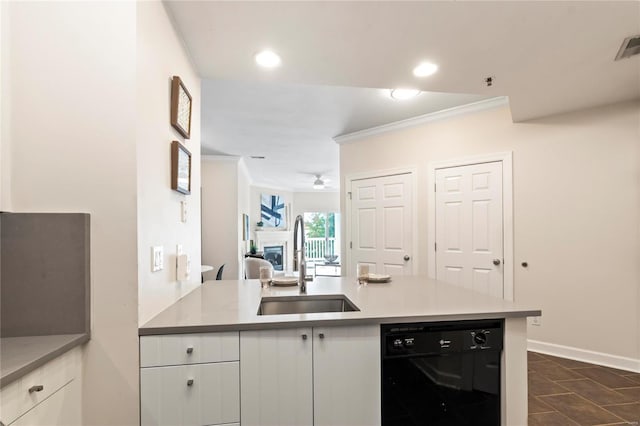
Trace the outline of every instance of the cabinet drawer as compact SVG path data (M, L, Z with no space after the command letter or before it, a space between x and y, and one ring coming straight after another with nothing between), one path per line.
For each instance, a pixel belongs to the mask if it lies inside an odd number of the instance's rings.
M173 335L145 336L140 337L140 367L170 366L175 365L232 361L239 361L239 332L223 332L218 333L177 334Z
M72 380L48 398L20 417L8 426L51 426L55 425L66 426L77 426L81 425L81 410L79 402L81 398L79 388L80 387L79 380Z
M222 362L218 363L145 368L140 370L141 402L141 425L192 425L197 426L239 422L240 414L239 362Z
M9 424L60 389L76 377L80 360L79 349L74 349L56 358L3 388L0 394L2 420L5 424ZM41 390L35 391L36 387L42 386Z

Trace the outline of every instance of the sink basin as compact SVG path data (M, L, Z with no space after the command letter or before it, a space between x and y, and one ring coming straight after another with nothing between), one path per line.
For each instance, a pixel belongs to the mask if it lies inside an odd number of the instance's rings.
M345 295L331 295L309 296L304 295L302 296L263 297L259 306L258 315L298 314L307 313L342 312L360 311Z

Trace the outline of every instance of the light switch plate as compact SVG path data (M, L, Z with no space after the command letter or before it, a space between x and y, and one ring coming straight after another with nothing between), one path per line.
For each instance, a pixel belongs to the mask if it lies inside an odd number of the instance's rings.
M183 254L183 248L181 244L177 244L179 245L176 245L176 255L179 256Z
M539 316L533 316L535 317L531 317L531 325L536 326L541 326L541 317Z
M163 253L163 246L153 246L151 249L151 268L152 272L156 272L162 270L164 266L163 261L164 256Z
M181 222L186 223L187 221L187 202L185 201L181 201Z

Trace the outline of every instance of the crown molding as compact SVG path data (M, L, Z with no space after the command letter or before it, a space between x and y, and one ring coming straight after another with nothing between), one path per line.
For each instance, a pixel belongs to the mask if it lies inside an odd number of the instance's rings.
M205 161L226 162L232 162L237 163L243 158L239 156L221 155L201 155L201 161Z
M453 117L495 108L501 107L509 104L507 96L501 96L480 101L418 116L350 133L334 137L333 140L340 145L360 140L368 137L396 130L412 127L431 122L442 120Z

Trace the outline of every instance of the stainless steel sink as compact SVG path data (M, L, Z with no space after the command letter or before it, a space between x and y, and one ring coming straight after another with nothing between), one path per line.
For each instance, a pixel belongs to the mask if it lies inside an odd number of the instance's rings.
M259 306L258 315L298 314L305 313L344 312L359 311L359 308L352 303L345 295L312 295L310 296L304 295L301 296L263 297Z

